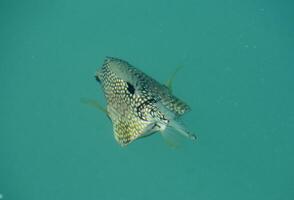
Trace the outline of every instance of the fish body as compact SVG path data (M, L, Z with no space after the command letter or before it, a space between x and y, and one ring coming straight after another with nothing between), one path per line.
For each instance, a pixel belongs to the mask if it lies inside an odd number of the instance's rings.
M117 58L107 57L104 62L102 67L97 70L96 75L96 79L101 84L107 103L106 111L113 124L114 137L120 145L125 146L137 139L143 137L150 135L156 132L164 132L167 127L171 127L191 139L195 139L194 135L189 133L178 121L178 118L188 111L190 110L189 106L181 100L173 95L168 87L158 82L137 68L125 61Z

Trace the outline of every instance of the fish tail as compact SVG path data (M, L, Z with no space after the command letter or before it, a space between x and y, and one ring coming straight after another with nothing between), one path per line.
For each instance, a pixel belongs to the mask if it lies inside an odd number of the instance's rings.
M176 130L179 133L183 136L187 138L192 140L196 140L197 139L196 135L187 130L179 121L174 120L170 120L169 124L167 125L169 126Z

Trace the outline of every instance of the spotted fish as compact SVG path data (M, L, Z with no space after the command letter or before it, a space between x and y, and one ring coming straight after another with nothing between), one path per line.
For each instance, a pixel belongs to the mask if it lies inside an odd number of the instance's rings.
M160 83L125 61L117 58L107 57L104 62L102 67L97 70L95 78L101 85L105 95L107 103L106 112L113 124L114 137L120 145L125 146L135 140L152 134L156 132L164 133L168 127L189 138L194 140L196 137L185 129L178 119L181 116L185 113L190 110L189 106L181 100L172 94L170 88Z

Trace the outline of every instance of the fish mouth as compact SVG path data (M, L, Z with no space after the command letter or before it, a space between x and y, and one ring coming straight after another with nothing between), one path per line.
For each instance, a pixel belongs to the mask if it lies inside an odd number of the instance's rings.
M97 82L101 83L101 81L97 73L94 77L95 78Z
M103 66L107 65L113 61L116 60L116 61L120 59L112 57L110 57L110 56L106 56L103 63ZM98 68L95 75L94 74L94 78L95 78L97 82L101 83L101 78L99 77L101 72L99 71L102 69Z

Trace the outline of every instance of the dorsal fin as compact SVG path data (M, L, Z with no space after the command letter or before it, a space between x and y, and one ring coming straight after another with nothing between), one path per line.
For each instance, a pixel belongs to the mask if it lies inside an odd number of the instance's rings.
M172 87L174 80L176 76L176 75L181 68L183 68L183 66L178 66L167 81L166 80L165 86L167 86L167 89L168 87L170 91L172 91Z

